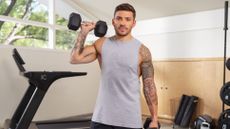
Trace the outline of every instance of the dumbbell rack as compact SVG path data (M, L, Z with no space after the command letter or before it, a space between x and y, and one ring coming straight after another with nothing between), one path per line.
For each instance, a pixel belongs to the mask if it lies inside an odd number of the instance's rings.
M220 97L223 102L222 105L222 112L219 117L218 122L218 128L221 129L229 129L230 127L230 109L226 109L225 111L225 105L226 103L229 107L230 105L230 82L227 82L226 84L226 67L225 67L226 65L228 69L230 64L229 61L230 60L229 58L227 63L226 60L226 56L227 50L226 52L227 44L227 38L228 22L228 1L225 1L225 8L224 30L225 34L224 35L224 58L223 75L223 85L220 92Z
M13 57L20 71L21 75L27 78L29 83L29 86L26 91L18 106L13 115L8 129L28 129L33 118L43 99L47 91L52 83L58 79L63 78L77 76L83 76L87 74L86 72L78 72L58 71L54 72L38 71L32 71L26 72L25 68L22 66L25 64L21 57L16 49L13 49Z
M223 85L225 85L226 81L226 66L225 68L226 62L226 56L227 50L226 52L227 44L227 37L228 23L228 1L225 1L225 8L224 23L224 57L223 72ZM224 102L222 106L222 112L224 109Z

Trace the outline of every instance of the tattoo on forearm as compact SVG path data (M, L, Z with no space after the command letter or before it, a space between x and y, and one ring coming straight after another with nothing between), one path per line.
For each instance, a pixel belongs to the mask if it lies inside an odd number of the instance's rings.
M158 105L158 100L156 92L156 89L153 83L153 79L152 78L148 78L146 79L145 79L143 83L144 83L144 89L143 87L145 97L148 105L150 106L157 105Z
M154 72L152 63L150 62L146 62L142 64L142 71L143 81L144 87L143 91L144 89L144 94L148 105L152 106L153 104L156 105L158 104L157 94L156 93L156 89L153 79Z
M84 33L80 32L77 39L76 44L75 42L74 49L76 49L77 50L79 54L81 54L84 48L84 45L87 34L82 34Z
M158 101L156 89L154 81L154 70L153 65L151 59L151 55L149 51L146 47L142 47L140 51L142 53L140 53L143 59L143 61L141 65L142 74L143 84L144 85L143 89L144 93L148 106L152 107L154 105L158 105Z

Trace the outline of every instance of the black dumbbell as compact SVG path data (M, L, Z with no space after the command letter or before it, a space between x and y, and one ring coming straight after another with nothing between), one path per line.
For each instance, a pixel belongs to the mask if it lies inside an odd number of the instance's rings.
M144 128L145 129L160 129L161 126L159 122L158 123L158 128L149 128L149 125L151 122L152 121L151 118L147 117L149 118L146 118L146 119L143 126Z
M82 19L80 15L81 14L75 13L71 13L69 17L69 20L68 25L67 25L70 30L74 30L74 31L78 30L81 25ZM103 37L106 33L108 28L106 22L104 21L98 20L100 21L97 21L94 31L95 36L99 37Z

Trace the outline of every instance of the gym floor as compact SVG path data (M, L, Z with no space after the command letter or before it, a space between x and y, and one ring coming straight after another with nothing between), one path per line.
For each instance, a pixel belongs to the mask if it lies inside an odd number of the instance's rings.
M161 129L173 129L173 125L172 124L164 123L161 122ZM175 126L174 129L190 129L188 128L183 128ZM67 128L70 129L81 129L79 128ZM80 128L83 129L90 129L87 127L85 128ZM2 127L2 129L3 129L3 128Z
M160 120L161 128L159 129L191 129L189 128L183 128L178 126L174 126L173 128L173 124L171 120L164 120L160 119L159 122ZM143 115L142 118L143 123L147 117L151 117L149 116Z
M184 128L176 126L174 126L174 128L173 127L173 125L168 123L162 123L161 121L161 128L159 129L189 129L191 128Z
M168 123L165 123L161 122L161 129L173 129L173 125ZM89 129L89 127L80 127L78 128L64 128L67 129ZM188 128L183 128L176 126L174 126L174 129L190 129ZM50 129L50 127L42 127L42 129ZM65 129L60 126L55 128L56 129L58 128L59 129ZM52 129L54 129L53 127Z
M176 126L174 126L174 128L173 127L173 125L171 124L161 123L161 129L186 129L190 129L188 128L184 128Z

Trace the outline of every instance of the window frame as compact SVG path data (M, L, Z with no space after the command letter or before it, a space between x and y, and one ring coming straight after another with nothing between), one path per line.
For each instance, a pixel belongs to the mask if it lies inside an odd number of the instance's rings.
M36 21L26 20L16 18L8 16L0 15L0 20L6 22L10 22L19 23L21 24L34 26L39 27L47 28L48 30L48 48L53 49L55 49L56 43L55 45L56 39L56 30L68 30L66 26L58 25L54 22L56 22L55 13L55 0L49 0L48 9L48 23L40 22Z
M64 31L68 31L70 30L66 27L68 26L60 25L56 24L56 6L55 0L48 0L48 21L47 23L43 22L29 20L25 20L12 17L8 16L0 15L0 20L6 22L10 22L19 23L21 24L34 26L39 27L47 28L48 30L48 43L47 45L49 49L56 49L56 32L57 30ZM76 8L73 10L78 10L79 13L80 11L82 15L81 16L86 19L88 20L90 19L92 20L99 19L95 17L95 16L81 8L81 7L71 1L67 0L64 2L66 2L74 8ZM90 32L87 39L89 39L89 41L94 41L97 39L93 34L93 32Z

